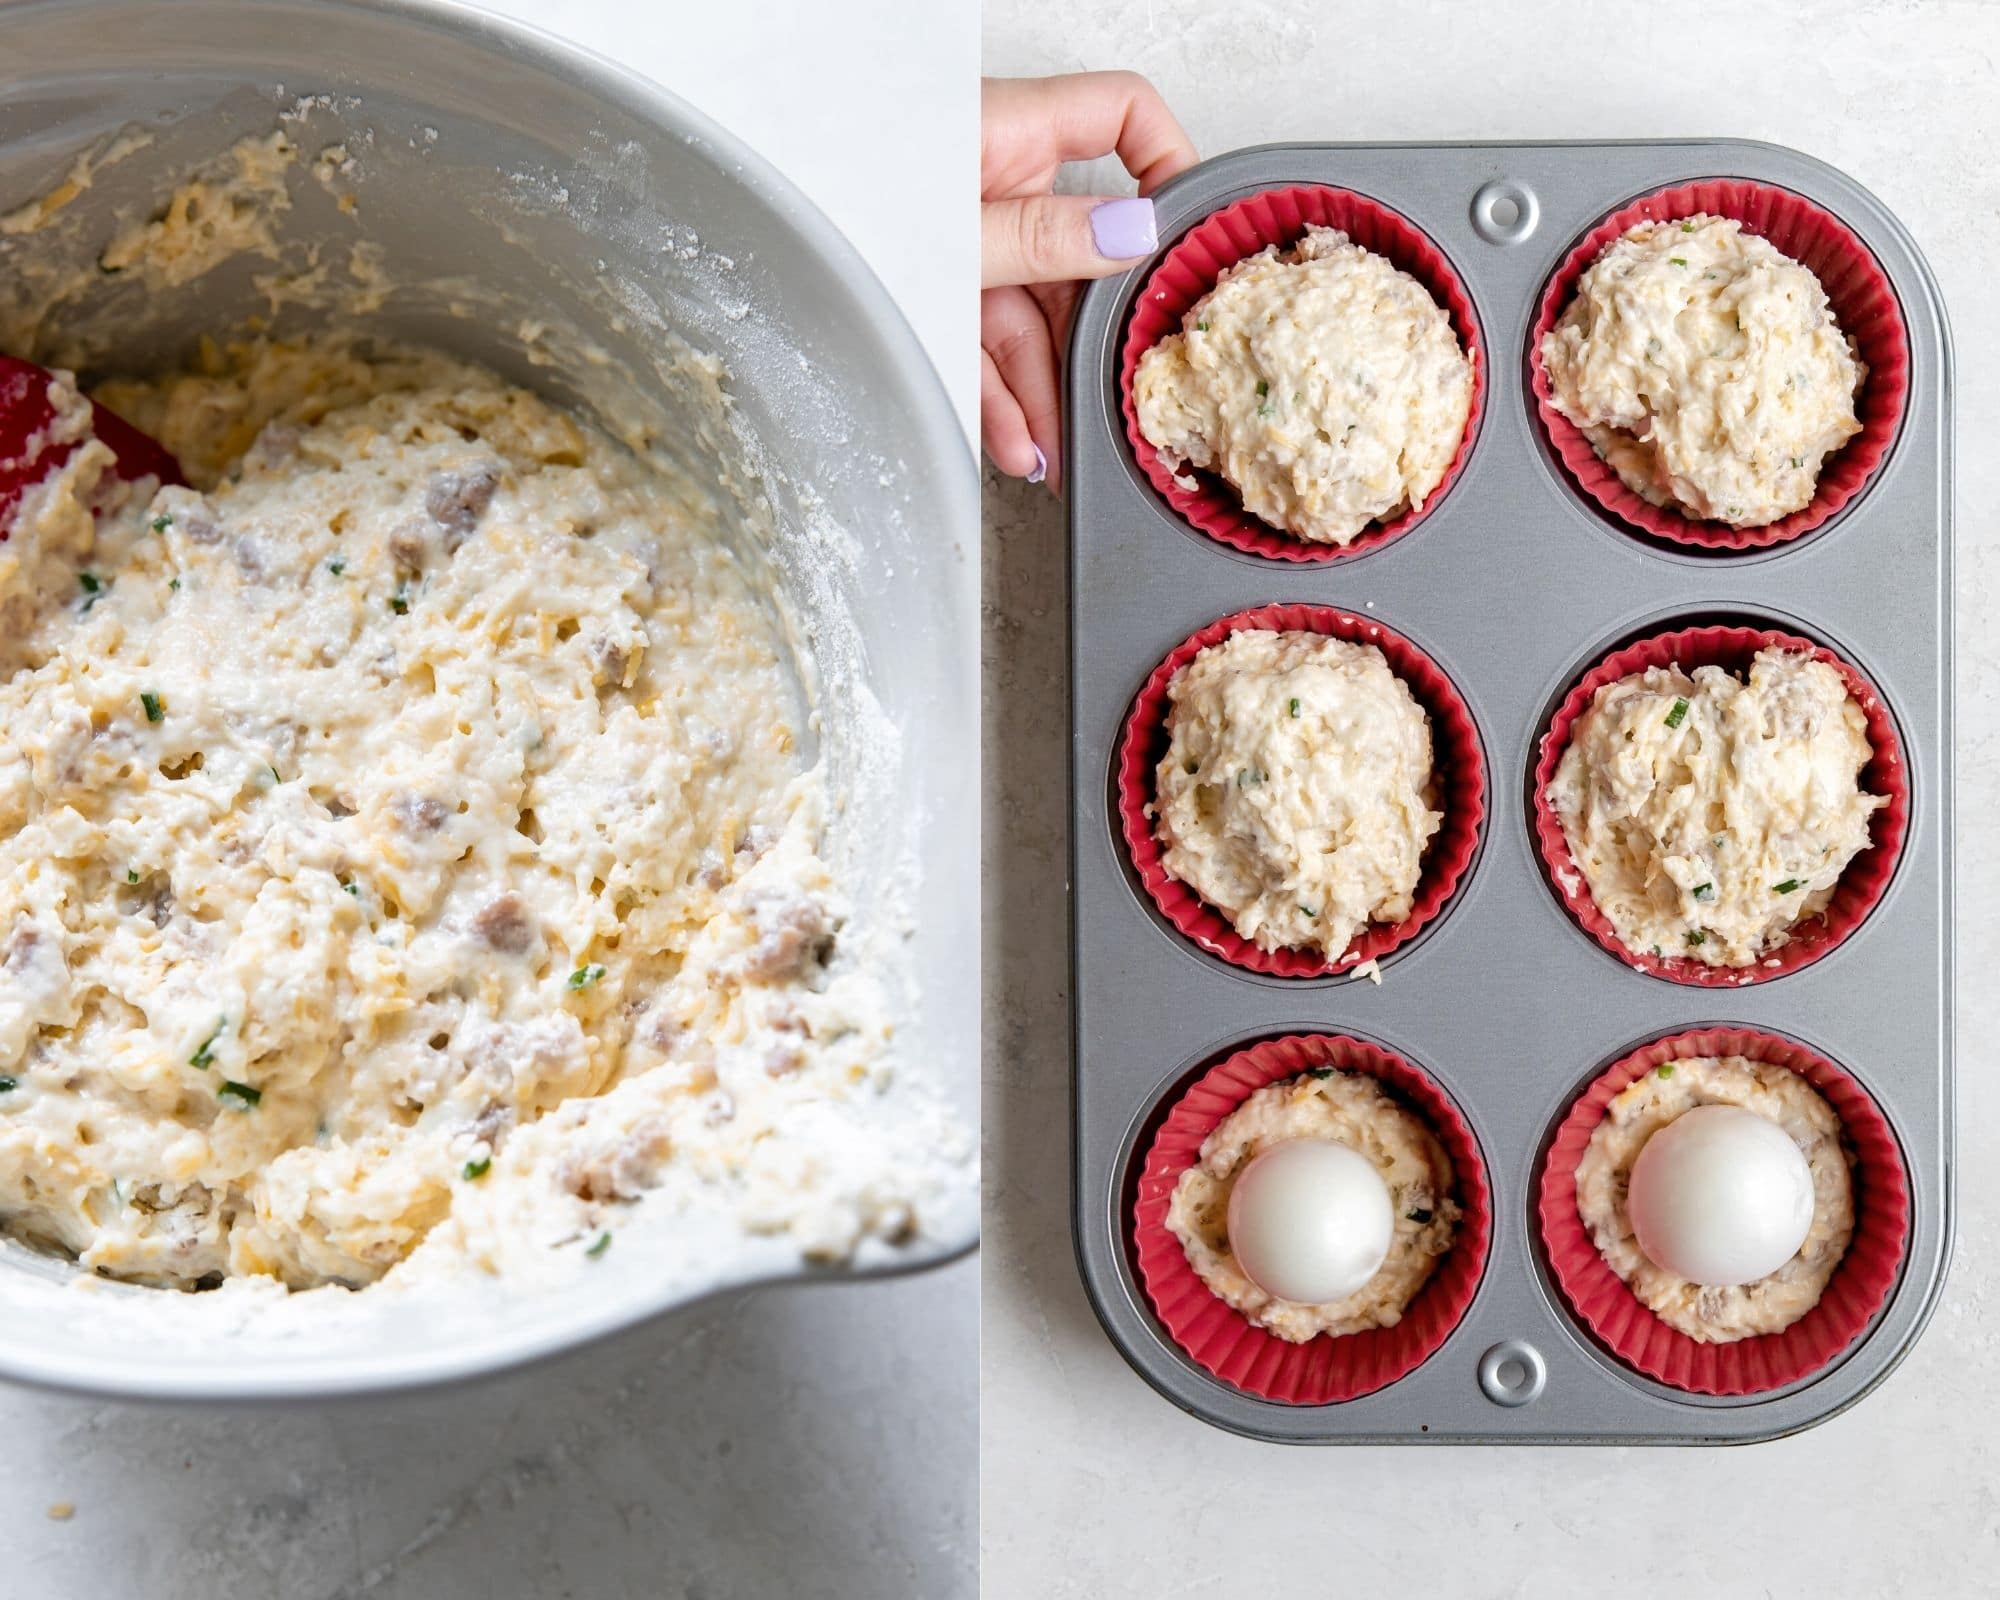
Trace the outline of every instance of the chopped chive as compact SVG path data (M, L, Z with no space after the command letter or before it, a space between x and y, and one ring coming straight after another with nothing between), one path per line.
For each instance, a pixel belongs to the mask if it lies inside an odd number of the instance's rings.
M1663 958L1663 952L1662 947L1656 943L1651 946L1650 953L1655 958Z
M1677 698L1665 719L1665 725L1670 728L1679 728L1685 720L1689 707L1689 702L1684 698Z
M1662 1064L1656 1068L1656 1076L1665 1079L1670 1078L1674 1075L1675 1069L1674 1064L1670 1062Z
M0 1076L0 1093L6 1093L11 1092L18 1088L18 1080L11 1076Z
M1681 230L1685 233L1691 233L1696 231L1696 224L1692 219L1682 221Z
M598 1237L585 1251L586 1256L595 1258L602 1255L608 1248L611 1242L611 1234L606 1231L600 1233Z
M1264 398L1268 396L1269 386L1267 381L1261 380L1256 385L1255 393L1259 399Z
M409 601L406 585L401 585L389 601L390 608L397 615L407 614L409 607Z
M1289 716L1294 719L1300 718L1301 710L1301 700L1293 696L1288 703Z
M190 1058L189 1064L198 1069L206 1070L214 1060L212 1047L227 1025L227 1017L219 1018L213 1031L200 1045Z
M1332 1076L1336 1069L1329 1067L1306 1069L1302 1075L1318 1080L1324 1080Z
M490 1157L481 1157L466 1162L462 1170L463 1177L470 1182L484 1176L490 1168L491 1162Z
M580 990L596 983L605 975L606 969L602 964L591 963L580 967L571 973L567 981L567 987L572 990Z
M102 588L101 581L93 574L87 571L79 573L79 582L84 592L89 595L98 595Z
M1196 331L1205 332L1209 330L1209 324L1205 321L1198 321L1196 325Z
M139 696L148 722L158 724L163 718L163 705L158 695L150 691L145 691Z
M1298 908L1300 912L1310 919L1316 919L1319 914L1317 909L1300 903Z
M346 571L346 561L342 558L335 558L329 564L329 572L335 576L341 576Z
M350 895L358 898L361 892L358 883L352 880L343 880L340 885L343 890Z
M1691 946L1698 946L1704 944L1707 938L1706 930L1696 929L1689 932L1686 936L1686 943Z
M1789 458L1791 468L1797 469L1802 468L1803 464L1803 458L1799 456Z
M1687 259L1682 257L1670 257L1671 264L1682 267L1686 267L1688 263Z
M1715 887L1713 882L1706 882L1694 887L1691 892L1694 899L1699 902L1709 902L1715 900Z
M140 882L140 875L137 870L128 868L126 879L127 884L135 885Z
M1773 886L1773 892L1780 895L1789 894L1804 886L1802 880L1791 878L1783 881Z
M233 1080L224 1080L218 1092L218 1099L237 1103L238 1109L246 1111L256 1106L261 1100L261 1091L253 1086Z
M182 585L178 577L170 579L169 588L173 591L179 591Z
M152 531L158 534L165 534L173 525L172 515L164 513L152 519L150 524Z
M1434 1214L1432 1210L1425 1208L1416 1208L1406 1213L1406 1219L1421 1225L1430 1223L1433 1219Z

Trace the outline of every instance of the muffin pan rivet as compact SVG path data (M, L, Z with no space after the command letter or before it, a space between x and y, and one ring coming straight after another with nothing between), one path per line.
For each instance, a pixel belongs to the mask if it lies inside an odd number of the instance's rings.
M1540 218L1540 206L1534 191L1523 184L1509 179L1496 179L1484 185L1475 193L1471 205L1472 225L1481 238L1496 245L1521 244L1534 234Z
M1478 1368L1478 1381L1487 1398L1496 1404L1510 1408L1526 1405L1540 1396L1546 1383L1547 1369L1542 1355L1534 1345L1524 1339L1509 1339L1489 1347L1481 1357Z

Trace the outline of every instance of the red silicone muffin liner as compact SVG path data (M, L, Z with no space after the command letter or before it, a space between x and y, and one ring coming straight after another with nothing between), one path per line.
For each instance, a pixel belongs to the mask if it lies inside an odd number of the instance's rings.
M1645 1376L1684 1391L1719 1396L1759 1394L1785 1387L1818 1373L1859 1340L1883 1307L1902 1269L1910 1218L1910 1187L1896 1136L1870 1096L1853 1077L1816 1052L1787 1039L1747 1029L1710 1028L1667 1035L1624 1057L1590 1084L1562 1120L1541 1169L1538 1202L1539 1225L1551 1272L1575 1314L1617 1358ZM1594 1246L1578 1212L1575 1171L1613 1096L1663 1062L1689 1057L1733 1055L1787 1067L1803 1076L1837 1112L1854 1161L1855 1228L1850 1244L1818 1304L1784 1331L1724 1344L1704 1344L1670 1327L1641 1303Z
M1134 1246L1138 1272L1154 1309L1174 1342L1209 1373L1247 1393L1290 1404L1318 1405L1350 1400L1379 1390L1411 1372L1440 1348L1469 1308L1485 1269L1492 1235L1488 1176L1476 1141L1452 1101L1428 1075L1389 1050L1341 1035L1299 1035L1266 1040L1237 1051L1210 1069L1173 1104L1147 1149L1134 1208ZM1340 1337L1324 1335L1296 1344L1261 1329L1214 1294L1195 1272L1165 1217L1180 1174L1198 1161L1202 1143L1220 1122L1259 1088L1319 1066L1375 1076L1402 1104L1421 1115L1442 1144L1454 1170L1454 1191L1462 1212L1453 1244L1395 1325Z
M1897 296L1875 256L1842 221L1810 200L1782 188L1736 179L1707 179L1657 191L1619 209L1592 229L1565 257L1543 292L1528 346L1530 381L1546 436L1582 492L1621 521L1657 538L1704 549L1738 551L1783 544L1817 529L1860 493L1889 452L1898 431L1909 386L1909 344ZM1541 355L1542 341L1571 301L1582 275L1608 244L1642 221L1679 219L1699 213L1729 217L1810 269L1821 282L1842 331L1852 338L1867 369L1855 412L1863 428L1824 463L1813 500L1801 510L1764 527L1741 528L1652 505L1636 495L1596 453L1579 428L1555 409Z
M1258 191L1209 216L1183 236L1165 255L1136 300L1122 348L1119 383L1126 430L1137 461L1154 490L1186 521L1215 539L1251 554L1295 562L1329 562L1380 547L1411 529L1437 506L1458 478L1476 435L1484 404L1486 360L1478 321L1468 291L1442 251L1408 219L1370 198L1342 189L1318 185ZM1447 313L1472 368L1472 391L1467 423L1455 456L1421 512L1408 510L1363 532L1345 546L1299 539L1249 514L1233 486L1215 474L1187 469L1196 488L1184 488L1139 429L1132 384L1141 355L1167 335L1180 331L1185 313L1212 289L1224 270L1274 243L1284 248L1298 242L1310 224L1338 229L1418 281Z
M1191 636L1157 666L1140 691L1127 719L1116 757L1117 808L1128 855L1148 896L1170 924L1202 949L1246 970L1282 977L1325 977L1386 956L1409 941L1442 911L1466 873L1477 849L1485 812L1485 767L1478 734L1466 703L1444 672L1416 645L1374 619L1323 606L1273 604L1221 618ZM1292 948L1268 952L1240 935L1219 910L1165 868L1162 845L1146 808L1153 802L1155 772L1168 747L1166 690L1175 673L1204 649L1243 629L1303 630L1379 648L1393 672L1429 715L1441 822L1426 849L1410 914L1399 923L1365 925L1336 960L1328 963L1315 952Z
M1830 952L1858 928L1885 894L1894 874L1908 826L1910 803L1908 777L1893 717L1876 688L1859 670L1823 646L1781 631L1704 625L1648 637L1612 653L1583 677L1564 699L1540 741L1532 801L1533 828L1548 877L1569 911L1606 950L1640 971L1681 984L1708 987L1741 987L1803 968ZM1684 671L1711 664L1742 675L1760 649L1773 645L1806 653L1836 669L1864 714L1872 757L1859 775L1863 791L1888 796L1889 803L1871 817L1871 843L1848 864L1822 916L1795 924L1787 942L1749 967L1712 966L1690 958L1635 951L1622 943L1608 917L1599 909L1572 854L1547 790L1577 721L1603 686L1651 667L1679 665Z

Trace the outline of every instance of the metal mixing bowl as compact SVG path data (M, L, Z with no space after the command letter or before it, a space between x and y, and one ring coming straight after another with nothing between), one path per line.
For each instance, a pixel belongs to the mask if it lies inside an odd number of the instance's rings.
M305 154L342 142L354 157L357 216L304 180L282 237L336 262L364 237L402 288L363 313L370 328L464 354L578 408L640 418L646 444L750 508L752 557L774 566L815 676L834 787L848 796L832 845L866 920L908 925L898 983L900 1070L941 1074L968 1127L976 1113L978 949L976 476L945 394L906 324L851 246L794 188L725 132L660 88L522 27L434 0L365 5L347 0L35 0L0 7L0 215L53 187L77 154L135 130L151 136L70 204L48 243L94 249L117 218L145 212L193 163L285 121ZM334 1311L218 1324L209 1297L74 1280L76 1267L0 1246L0 1374L101 1393L168 1398L237 1398L365 1392L468 1376L567 1348L722 1290L806 1274L788 1247L756 1246L694 1283L659 1283L636 1255L561 1295L521 1295L498 1283L450 1299L349 1294ZM46 350L91 371L144 370L267 308L245 262L227 264L167 293L138 294L114 281L56 321ZM851 1271L877 1274L939 1263L972 1245L977 1209L969 1191L913 1244L870 1251ZM690 348L720 359L731 410L717 412ZM329 313L294 305L273 314L279 332Z

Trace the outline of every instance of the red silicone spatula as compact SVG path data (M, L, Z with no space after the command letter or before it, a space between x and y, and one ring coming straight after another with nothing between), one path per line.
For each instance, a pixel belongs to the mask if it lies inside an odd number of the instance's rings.
M0 355L0 540L7 538L18 505L25 492L59 466L75 448L75 441L48 441L47 428L57 413L49 391L54 378L46 369L14 357ZM93 401L94 435L114 453L117 474L129 481L152 475L163 483L179 485L185 482L175 459L155 441Z

